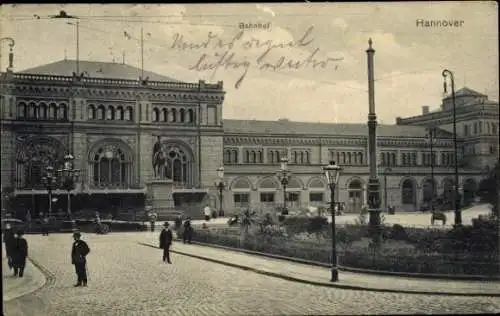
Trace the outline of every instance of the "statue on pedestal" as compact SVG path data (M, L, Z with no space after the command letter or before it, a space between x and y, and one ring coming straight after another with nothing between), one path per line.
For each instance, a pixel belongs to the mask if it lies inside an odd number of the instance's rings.
M165 177L165 168L164 168L166 160L166 156L160 136L157 137L157 142L154 144L153 149L153 157L152 162L154 173L154 178L157 179L161 179Z

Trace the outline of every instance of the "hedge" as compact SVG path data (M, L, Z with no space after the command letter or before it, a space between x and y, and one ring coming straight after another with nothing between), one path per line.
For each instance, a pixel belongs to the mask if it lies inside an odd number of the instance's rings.
M337 248L338 263L346 267L404 273L419 273L457 275L499 275L498 264L494 255L485 254L481 256L468 253L444 254L428 253L416 251L385 249L375 250L367 247L343 251ZM242 244L238 235L234 233L228 233L222 230L215 231L207 230L196 230L193 236L193 241L235 248L239 248L261 252L326 263L331 263L331 243L328 239L321 242L315 241L296 241L289 238L261 235L247 236ZM352 234L352 239L360 238L361 232ZM338 242L337 247L341 247Z

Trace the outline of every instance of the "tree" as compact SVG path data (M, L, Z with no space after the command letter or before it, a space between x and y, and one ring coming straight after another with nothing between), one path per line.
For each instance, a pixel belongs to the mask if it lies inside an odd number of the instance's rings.
M492 213L497 219L499 215L500 183L500 160L488 173L487 177L480 182L478 193L484 202L491 204L492 208Z
M241 232L241 242L243 246L243 244L248 234L250 227L254 225L258 224L258 222L257 215L255 211L251 211L249 207L241 213L239 217L238 216Z

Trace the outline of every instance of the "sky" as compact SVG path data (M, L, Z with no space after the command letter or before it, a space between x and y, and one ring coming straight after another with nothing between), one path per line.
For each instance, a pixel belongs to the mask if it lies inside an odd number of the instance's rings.
M14 72L65 59L76 59L76 26L67 24L70 20L48 18L62 10L79 18L80 59L121 63L125 53L125 63L141 68L141 27L144 35L144 69L187 82L207 81L212 82L223 81L226 95L223 107L223 118L270 120L284 118L295 121L322 122L366 123L368 113L367 50L370 37L375 51L375 104L379 124L394 124L396 117L420 115L422 106L429 105L431 110L438 110L443 96L443 68L454 71L456 89L466 86L479 92L488 94L490 99L498 101L498 14L496 2L469 2L340 3L246 4L112 4L85 4L1 5L0 10L0 36L15 38L15 53ZM459 27L417 27L418 19L429 20L461 21ZM3 69L7 63L8 44L3 40L1 48ZM240 29L240 23L268 25L268 28Z

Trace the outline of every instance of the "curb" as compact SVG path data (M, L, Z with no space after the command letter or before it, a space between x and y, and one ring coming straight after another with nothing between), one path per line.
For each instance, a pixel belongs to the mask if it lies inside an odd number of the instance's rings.
M21 294L8 299L9 300L4 300L4 303L9 302L26 297L27 296L35 293L41 290L47 286L54 283L54 277L50 275L51 274L47 272L45 268L44 268L37 262L31 258L28 257L27 260L32 264L35 269L38 269L43 278L43 280L42 284ZM28 289L32 286L27 286Z
M242 265L231 263L216 259L206 257L183 252L176 250L170 250L174 253L202 260L220 264L260 274L274 277L294 282L312 285L349 290L356 290L376 292L391 293L416 294L423 295L455 296L478 297L500 297L500 293L467 293L445 292L420 291L404 290L385 289L351 285L345 285L334 283L306 280L278 273L262 270ZM150 247L155 249L159 249L158 247L147 243L138 242L139 245Z

